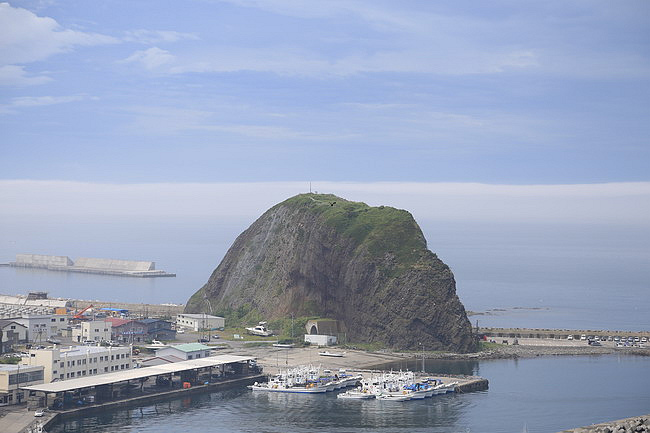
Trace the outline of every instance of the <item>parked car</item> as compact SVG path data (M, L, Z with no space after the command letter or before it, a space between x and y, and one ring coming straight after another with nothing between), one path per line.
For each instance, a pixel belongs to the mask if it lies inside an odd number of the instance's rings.
M583 334L582 336L581 334L580 340L587 340L587 336Z
M574 339L573 336L574 335L568 335L567 338L567 340L572 340Z
M642 337L641 340L642 344L643 343L649 342L648 341L647 337Z
M44 415L44 409L37 409L34 414L35 417L43 417Z
M57 339L51 337L46 339L47 342L53 344L61 344L61 341Z

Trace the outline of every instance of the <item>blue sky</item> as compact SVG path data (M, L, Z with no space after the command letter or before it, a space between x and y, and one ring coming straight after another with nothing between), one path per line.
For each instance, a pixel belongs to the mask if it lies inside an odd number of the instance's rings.
M0 3L0 178L116 183L197 182L343 181L474 182L493 184L564 184L649 181L650 168L650 43L650 3L643 1L458 2L306 1L279 0L114 1L102 2L41 0Z

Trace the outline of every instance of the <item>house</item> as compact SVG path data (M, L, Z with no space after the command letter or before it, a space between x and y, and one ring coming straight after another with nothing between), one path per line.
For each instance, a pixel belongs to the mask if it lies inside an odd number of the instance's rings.
M92 341L98 342L112 340L112 324L110 321L106 321L92 320L94 321L82 322L76 327L72 329L72 334L73 340L77 342Z
M209 315L204 313L198 314L187 314L178 314L176 320L177 330L181 327L188 328L197 331L205 329L205 330L224 329L225 325L225 319L222 317Z
M172 329L172 323L166 320L146 318L137 321L142 324L148 337L148 339L153 340L172 340L176 338L176 331Z
M96 375L121 370L132 369L132 362L131 347L70 346L66 348L52 347L44 349L33 349L29 351L29 356L23 357L21 363L25 365L44 367L43 378L46 384L56 379L61 380Z
M113 318L107 317L105 321L110 322L112 326L111 339L115 341L131 343L143 343L149 338L147 334L145 325L135 320L118 318Z
M19 344L27 343L27 327L11 319L0 319L0 354L3 353L11 352L14 345Z
M210 356L211 347L198 343L186 343L188 344L183 344L171 346L156 350L156 357L160 357L165 358L169 356L173 356L185 360L189 360L203 358Z
M54 336L61 334L62 329L66 329L68 326L68 317L64 315L38 315L26 314L21 317L16 317L11 319L21 324L27 328L27 341L34 343L41 343Z
M40 366L28 366L8 364L0 364L0 406L16 404L26 401L28 391L20 390L21 387L42 384L44 383L44 367Z

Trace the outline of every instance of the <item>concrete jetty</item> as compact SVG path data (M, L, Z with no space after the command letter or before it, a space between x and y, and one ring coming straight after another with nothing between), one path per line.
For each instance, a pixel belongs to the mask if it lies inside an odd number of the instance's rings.
M175 277L176 274L155 269L155 262L151 261L138 261L114 259L96 258L87 258L83 257L73 261L67 256L40 255L38 254L16 254L16 262L10 262L9 265L14 267L48 269L46 270L121 276L145 278L158 277Z

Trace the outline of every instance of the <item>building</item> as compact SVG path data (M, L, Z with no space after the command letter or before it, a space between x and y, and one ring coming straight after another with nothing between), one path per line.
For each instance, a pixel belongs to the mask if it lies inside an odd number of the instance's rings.
M14 345L19 344L23 344L27 342L27 327L13 320L0 320L0 354L11 352Z
M198 343L186 343L188 344L183 344L171 346L156 350L156 357L161 358L167 358L171 356L184 360L188 360L204 358L210 356L211 347Z
M16 317L11 319L27 327L27 340L30 342L37 343L44 342L48 339L54 336L61 335L63 329L68 328L68 317L64 315L24 315L21 317Z
M144 343L148 338L145 325L135 320L119 318L111 318L109 317L104 320L112 324L111 340L115 341L129 343Z
M99 342L104 341L108 341L112 339L112 323L109 321L105 321L93 320L95 321L82 322L76 327L72 329L72 334L73 340L77 342L92 341Z
M153 340L172 340L176 338L176 331L172 329L172 323L168 321L157 319L147 318L136 321L143 325L143 326L148 339Z
M189 328L195 331L198 331L204 329L208 329L212 330L219 329L223 330L225 327L225 319L222 317L214 316L203 313L199 314L193 314L186 313L182 314L178 314L176 320L177 329L180 327Z
M328 346L336 344L337 340L337 336L326 335L304 334L304 341L311 344L315 344L319 346Z
M33 366L44 366L43 374L45 383L73 378L95 375L122 370L132 369L132 362L131 347L73 346L66 348L58 348L34 349L29 351L29 356L22 359L22 364Z
M40 366L25 366L9 364L0 364L0 406L5 405L18 404L27 400L27 395L28 391L18 389L24 386L38 385L44 383L44 367Z

